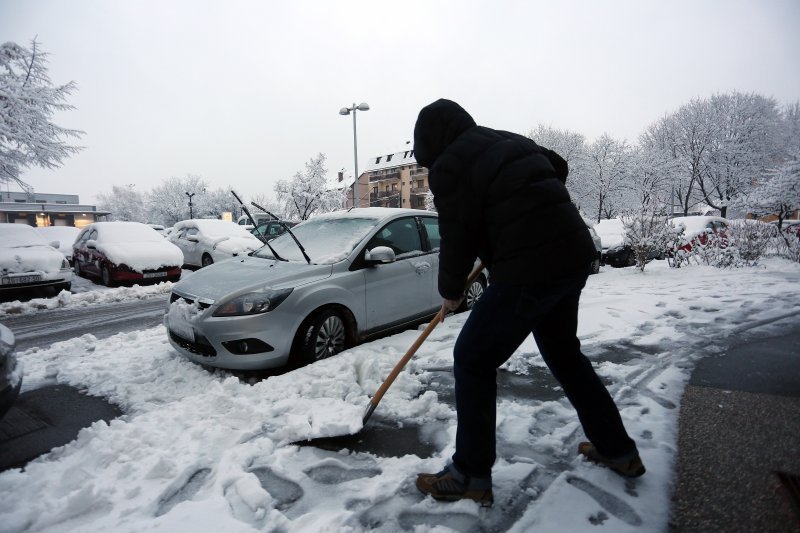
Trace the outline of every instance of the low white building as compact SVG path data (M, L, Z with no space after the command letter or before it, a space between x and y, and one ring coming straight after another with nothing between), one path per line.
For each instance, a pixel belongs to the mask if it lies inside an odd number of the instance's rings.
M24 223L35 227L58 226L69 226L82 227L90 223L104 219L111 212L98 210L94 205L81 204L78 195L37 193L0 191L0 222L13 223Z

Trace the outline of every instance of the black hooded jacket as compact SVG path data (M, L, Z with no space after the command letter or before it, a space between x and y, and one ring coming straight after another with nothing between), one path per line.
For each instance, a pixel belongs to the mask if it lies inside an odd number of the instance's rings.
M547 283L578 272L587 272L596 252L591 236L577 209L571 201L565 185L568 169L566 161L553 151L539 146L530 139L513 133L478 126L463 108L451 100L441 99L420 110L414 133L414 155L419 164L429 169L429 182L439 216L440 231L442 236L439 273L439 292L444 298L457 299L463 295L466 278L478 256L490 271L492 282L526 286Z

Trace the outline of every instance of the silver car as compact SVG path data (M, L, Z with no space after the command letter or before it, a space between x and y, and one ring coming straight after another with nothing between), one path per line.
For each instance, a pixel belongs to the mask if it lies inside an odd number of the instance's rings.
M361 208L323 215L298 225L255 252L201 269L173 286L165 320L171 345L182 355L204 365L241 370L303 365L329 356L388 330L419 322L434 315L442 305L437 289L439 230L437 213L410 209ZM472 291L481 292L487 281L482 274Z

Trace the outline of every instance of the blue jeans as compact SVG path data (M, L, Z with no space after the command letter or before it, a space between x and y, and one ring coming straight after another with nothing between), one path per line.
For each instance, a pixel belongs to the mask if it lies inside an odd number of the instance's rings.
M576 333L579 298L589 274L582 274L545 285L530 287L491 284L474 307L459 336L454 349L454 367L457 422L456 450L452 461L459 471L469 476L481 478L491 477L491 468L496 459L495 440L496 418L496 368L506 362L531 332L545 362L575 409L586 435L600 453L610 458L634 457L637 453L636 446L625 430L617 407L587 358L582 354Z

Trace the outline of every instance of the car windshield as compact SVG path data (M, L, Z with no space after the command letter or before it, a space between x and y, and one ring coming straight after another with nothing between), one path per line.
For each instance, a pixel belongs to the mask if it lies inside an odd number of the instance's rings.
M163 238L152 228L144 224L133 222L107 222L95 224L99 235L97 241L106 243L155 242L163 242Z
M318 264L332 264L345 259L375 226L379 222L374 218L355 217L339 218L320 217L305 222L292 228L294 234L305 249L312 262ZM285 233L268 243L281 258L292 261L305 261L301 251L289 233ZM273 258L270 248L265 246L256 252L254 256L266 258Z
M35 230L30 226L23 224L9 224L0 224L0 246L10 248L32 246L47 245L45 239Z
M236 237L251 238L252 236L244 227L227 221L219 220L198 220L193 223L204 235L212 239L219 239L227 237Z

